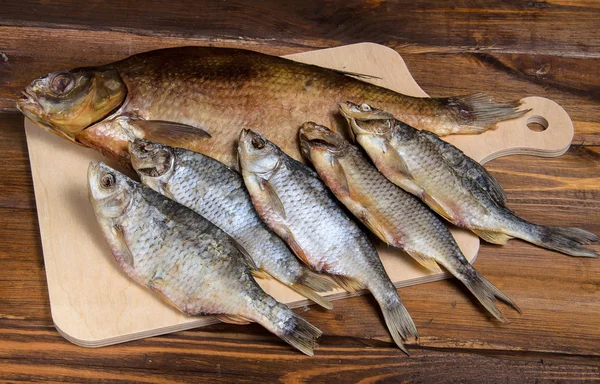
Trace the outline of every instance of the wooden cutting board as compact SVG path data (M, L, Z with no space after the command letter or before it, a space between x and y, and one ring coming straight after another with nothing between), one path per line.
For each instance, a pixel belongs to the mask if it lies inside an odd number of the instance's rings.
M88 347L97 347L212 324L219 321L211 317L188 317L165 304L148 290L135 284L119 270L99 229L87 196L86 174L89 161L105 160L97 152L77 146L57 136L42 130L26 120L25 124L38 213L53 321L59 332L72 343ZM550 100L538 97L525 98L523 108L532 108L530 112L520 118L501 123L497 130L478 135L449 137L448 140L482 163L498 157L513 154L531 154L541 156L559 156L568 149L573 135L573 124L566 112L558 105ZM425 92L414 81L401 57L392 49L375 44L364 43L298 54L287 56L294 60L347 71L375 76L369 81L409 95L426 97ZM396 286L400 287L443 279L450 275L432 273L424 270L406 254L378 243L378 250L387 271ZM292 307L304 306L310 302L274 280L259 280L260 285L278 300L287 303ZM453 233L465 255L472 263L480 246L478 238L466 231L453 229ZM334 291L324 295L333 300L352 296L344 291ZM533 122L548 128L541 132L534 132L526 125Z

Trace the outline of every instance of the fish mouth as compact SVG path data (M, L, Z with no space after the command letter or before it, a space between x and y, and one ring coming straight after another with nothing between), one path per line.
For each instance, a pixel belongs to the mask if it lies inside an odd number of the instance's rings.
M300 128L299 137L301 144L316 148L323 148L332 151L339 151L344 146L338 134L325 127L312 122L307 122Z
M347 101L338 103L338 108L340 112L344 117L350 121L352 119L367 121L370 120L384 120L393 119L394 117L391 113L371 107L367 104L357 104Z

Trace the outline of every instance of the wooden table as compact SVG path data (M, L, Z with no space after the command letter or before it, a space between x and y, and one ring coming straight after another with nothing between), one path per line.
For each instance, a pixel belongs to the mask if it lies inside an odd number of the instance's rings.
M519 155L490 162L489 167L508 192L508 205L520 215L538 223L577 226L600 234L600 6L592 0L506 1L443 1L415 0L402 2L305 0L294 2L189 2L183 1L115 2L62 0L52 1L0 1L0 376L1 380L157 382L161 381L262 382L282 381L341 382L508 382L600 380L600 260L571 258L515 240L504 247L483 244L476 264L479 271L522 306L523 316L506 309L511 324L497 324L475 304L464 287L451 280L402 289L402 295L421 333L420 345L408 345L412 357L406 357L393 345L371 296L338 301L331 312L312 307L301 314L325 331L315 357L302 356L256 324L242 327L224 324L98 349L86 349L70 344L57 333L52 324L22 117L14 107L21 88L35 77L57 69L106 63L141 51L178 45L210 45L248 48L279 55L366 41L389 45L401 54L418 83L433 97L485 91L504 101L536 94L553 99L568 111L576 125L572 148L563 156L552 160Z

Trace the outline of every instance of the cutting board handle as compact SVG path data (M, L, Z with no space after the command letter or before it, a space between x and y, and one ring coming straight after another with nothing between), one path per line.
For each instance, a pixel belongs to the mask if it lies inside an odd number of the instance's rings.
M455 137L444 138L468 153L476 160L482 163L504 156L516 154L532 155L546 157L553 157L561 155L567 151L571 143L574 133L573 124L567 112L559 105L553 101L542 97L528 97L521 100L523 104L521 109L532 109L519 118L499 123L497 129L486 132L471 139L454 142ZM537 123L537 127L542 128L542 131L529 128L530 123Z

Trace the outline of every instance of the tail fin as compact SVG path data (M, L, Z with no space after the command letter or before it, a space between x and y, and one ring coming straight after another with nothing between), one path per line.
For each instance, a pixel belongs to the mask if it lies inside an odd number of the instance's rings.
M251 307L247 309L243 315L245 319L249 319L257 322L295 348L307 355L312 356L314 348L317 346L316 339L323 334L320 330L295 313L285 305L276 301L261 290L256 292L259 296L261 291L263 295L261 299L252 301Z
M292 312L292 316L289 318L285 328L282 333L276 334L289 344L303 353L310 356L314 355L314 350L317 346L316 339L322 335L322 331L317 328L299 316Z
M399 348L408 355L409 354L406 348L403 344L403 340L405 340L410 336L419 337L416 327L408 311L398 296L398 300L391 304L380 303L381 307L387 327L394 341Z
M444 99L448 107L451 108L461 126L460 130L452 133L465 134L480 133L490 128L494 128L498 122L519 117L528 112L530 110L517 110L521 104L521 101L507 102L496 102L490 97L483 93L469 94L471 95L452 97Z
M333 307L332 303L315 292L326 292L340 287L331 279L324 275L320 275L305 268L304 272L296 282L292 283L289 287L305 297L311 300L325 309L332 309Z
M539 226L532 224L535 228L533 231L534 235L529 238L525 239L539 246L561 252L571 256L582 257L599 257L597 252L583 246L598 241L598 236L582 229L569 227Z
M497 319L502 322L506 321L504 314L496 307L495 302L498 298L520 313L522 313L519 307L507 296L486 279L473 268L470 268L470 272L467 277L464 278L458 277L488 311Z

